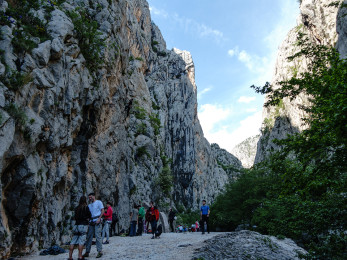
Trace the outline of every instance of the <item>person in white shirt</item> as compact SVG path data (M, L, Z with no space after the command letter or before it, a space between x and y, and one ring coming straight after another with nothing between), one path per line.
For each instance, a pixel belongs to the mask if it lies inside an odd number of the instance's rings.
M104 214L104 209L103 205L101 201L95 199L95 193L91 193L88 195L90 203L88 206L92 216L92 218L89 224L87 237L86 246L86 251L83 257L89 257L89 254L91 250L91 247L94 234L96 238L96 245L98 253L96 257L96 258L100 258L102 255L102 248L101 233L102 227L101 223L101 219Z

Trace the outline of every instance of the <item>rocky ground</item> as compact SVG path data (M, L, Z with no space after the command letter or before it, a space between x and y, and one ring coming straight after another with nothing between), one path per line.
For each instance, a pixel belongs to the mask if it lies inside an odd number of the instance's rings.
M185 260L192 259L195 249L201 247L204 240L212 238L222 233L218 233L210 232L212 233L203 235L200 233L163 233L159 239L151 239L151 235L147 234L140 237L111 237L109 245L103 245L103 251L104 255L101 259L161 259L176 259ZM39 252L35 254L23 258L27 260L59 260L68 258L68 253L62 254L55 256L39 256ZM87 259L95 259L97 253L96 246L92 246L90 257ZM77 259L77 250L75 250L73 255L74 259Z
M146 234L141 237L114 237L110 238L110 244L102 246L104 255L102 259L177 259L181 260L190 259L263 259L284 260L300 259L297 257L298 253L306 253L303 249L297 246L292 240L288 239L280 240L274 237L264 236L252 231L239 231L241 232L223 233L212 233L203 235L200 233L163 233L160 239L150 239L151 235ZM68 255L67 253L54 256L39 256L39 252L23 258L27 260L43 260L48 259L52 260L67 259ZM94 245L89 259L95 259L97 253ZM75 249L73 257L77 260L77 253Z

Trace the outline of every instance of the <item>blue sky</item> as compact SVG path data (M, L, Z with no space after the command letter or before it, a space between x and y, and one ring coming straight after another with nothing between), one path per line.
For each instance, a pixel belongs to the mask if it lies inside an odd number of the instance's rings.
M192 54L195 66L195 74L198 91L198 115L206 138L211 143L218 143L221 147L230 151L234 146L248 137L258 134L261 126L261 119L263 100L263 96L257 94L249 87L253 84L262 85L267 81L271 82L278 48L290 29L296 25L296 19L299 13L298 0L198 0L147 0L150 6L152 19L159 27L166 41L168 50L174 47L183 50L187 50Z

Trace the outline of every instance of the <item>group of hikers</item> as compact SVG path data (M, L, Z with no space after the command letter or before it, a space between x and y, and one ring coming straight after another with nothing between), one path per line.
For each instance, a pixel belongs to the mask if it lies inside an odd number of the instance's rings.
M110 233L115 232L116 223L118 222L118 215L113 211L111 202L106 202L106 208L104 208L103 203L95 198L95 193L89 193L88 198L90 203L88 205L86 196L81 196L78 205L75 209L75 224L73 228L73 237L70 243L69 254L69 260L72 260L72 256L75 246L78 246L78 259L80 260L89 257L94 235L96 239L97 257L98 258L102 257L102 244L109 244ZM132 237L137 235L141 236L145 228L148 233L152 233L152 239L159 237L162 232L162 225L157 226L159 219L159 211L151 200L149 207L146 212L144 205L138 204L134 204L130 214L130 221L129 236ZM204 199L201 209L201 223L203 228L205 222L207 226L207 232L209 233L208 217L211 212ZM171 232L175 232L173 225L173 221L176 219L174 211L170 207L169 216L169 221ZM82 254L85 245L86 250L84 254ZM205 228L202 229L202 234L204 234ZM151 226L151 231L149 228L149 223Z
M178 225L175 231L173 224L174 220L176 220L175 212L170 207L168 217L170 229L171 232L177 232L181 233L189 231L190 232L197 232L201 230L202 234L205 234L205 225L206 223L206 228L208 233L210 233L209 228L209 224L208 220L209 220L210 209L208 205L206 205L206 200L202 200L203 205L200 208L200 221L201 222L197 221L190 227L189 228L183 225Z

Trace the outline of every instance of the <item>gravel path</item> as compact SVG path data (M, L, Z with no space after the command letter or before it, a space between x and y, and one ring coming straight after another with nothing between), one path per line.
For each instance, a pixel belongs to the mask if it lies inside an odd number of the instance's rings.
M103 245L103 257L100 259L156 259L160 260L167 259L174 259L185 260L192 259L193 254L195 249L202 247L202 242L207 239L209 239L221 233L212 232L209 234L202 235L199 231L199 233L163 233L159 239L151 239L151 235L144 234L143 236L137 237L111 237L109 245ZM22 258L28 260L59 260L68 258L68 253L62 254L55 256L39 256L39 251L38 253ZM93 245L89 259L96 259L95 257L97 253L95 244ZM77 249L74 250L73 258L77 260Z

